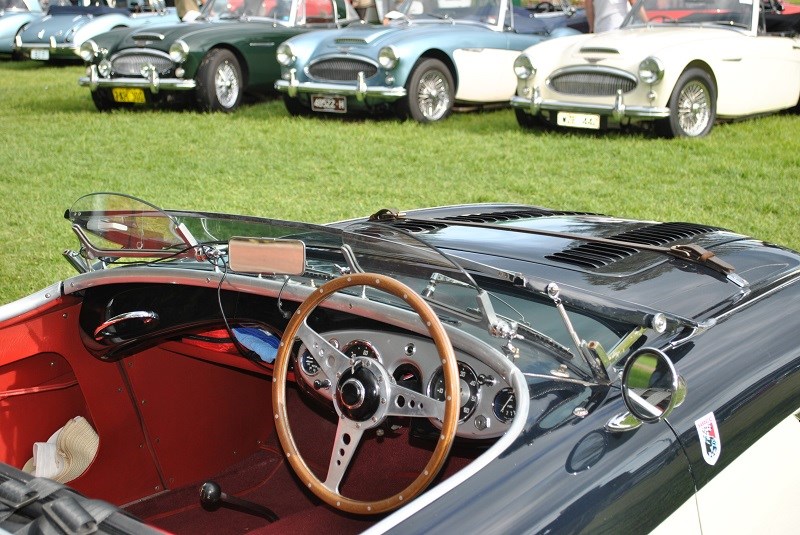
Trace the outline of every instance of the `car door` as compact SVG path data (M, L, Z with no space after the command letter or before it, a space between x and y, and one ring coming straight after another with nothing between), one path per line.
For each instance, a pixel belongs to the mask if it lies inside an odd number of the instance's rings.
M743 36L733 39L728 39L724 46L720 64L715 70L718 88L718 115L723 117L749 115L786 109L797 104L800 93L800 39L770 35Z

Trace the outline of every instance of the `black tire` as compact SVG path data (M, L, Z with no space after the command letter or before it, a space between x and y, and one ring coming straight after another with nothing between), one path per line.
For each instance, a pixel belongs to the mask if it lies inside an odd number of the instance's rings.
M399 101L398 112L401 117L409 117L420 123L429 123L443 120L452 112L454 100L454 84L452 75L447 67L441 61L431 58L422 58L412 72L406 85L407 95Z
M196 96L198 107L204 111L214 111L231 112L238 108L242 100L244 86L241 67L236 57L231 51L224 49L214 49L204 57L198 69L196 81Z
M27 24L20 28L17 32L15 36L14 41L12 41L12 45L11 60L14 61L20 61L25 59L24 54L20 51L18 51L13 43L16 43L16 36L18 36L24 31L27 26Z
M98 88L91 92L91 97L97 109L102 112L108 112L113 110L132 106L131 104L115 102L111 93L111 89L107 88Z
M311 113L309 108L305 106L300 102L298 98L293 98L288 95L284 94L283 99L284 104L287 111L291 116L307 116Z
M717 92L713 81L707 72L698 68L689 68L679 77L669 101L670 117L656 121L656 130L659 135L670 138L681 137L703 137L710 132L716 119L716 104Z
M553 128L540 114L533 115L521 109L515 108L515 113L518 124L525 130L535 130L533 129L546 130Z

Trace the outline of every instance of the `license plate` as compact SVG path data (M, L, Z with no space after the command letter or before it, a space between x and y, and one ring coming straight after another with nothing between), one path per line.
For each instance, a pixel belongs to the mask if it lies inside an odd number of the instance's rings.
M557 123L559 126L575 128L596 129L600 129L600 116L596 114L586 114L566 112L559 112L557 115Z
M311 106L312 110L317 112L340 113L347 113L347 102L346 97L340 96L318 95L311 95Z
M32 49L30 57L33 60L47 61L50 58L48 49Z
M145 103L146 101L144 91L139 88L112 88L112 95L115 102L124 103Z

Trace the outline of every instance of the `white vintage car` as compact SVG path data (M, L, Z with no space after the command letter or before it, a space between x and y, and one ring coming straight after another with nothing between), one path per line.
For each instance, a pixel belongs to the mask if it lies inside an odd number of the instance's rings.
M619 29L601 34L588 34L543 42L525 50L514 63L519 86L511 102L520 125L525 128L558 126L572 128L601 129L632 124L652 126L658 134L668 137L699 137L708 134L716 119L732 119L776 112L798 106L800 94L800 41L797 29L800 25L800 14L784 12L747 0L638 0Z

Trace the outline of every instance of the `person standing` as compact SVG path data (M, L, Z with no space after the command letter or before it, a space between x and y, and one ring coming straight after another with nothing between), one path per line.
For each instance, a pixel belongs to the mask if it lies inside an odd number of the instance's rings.
M585 11L589 27L589 32L600 33L619 28L622 22L636 0L586 0L585 5Z

